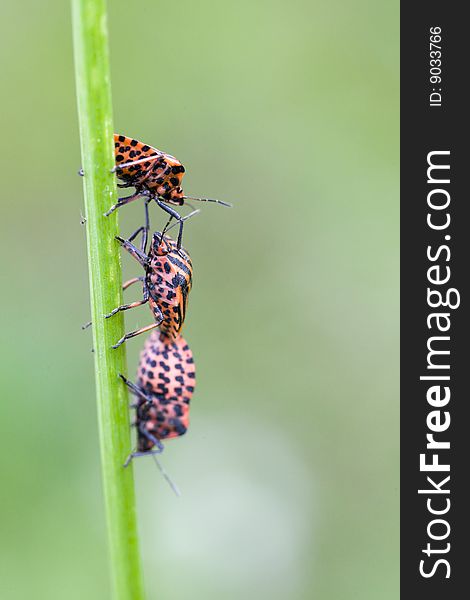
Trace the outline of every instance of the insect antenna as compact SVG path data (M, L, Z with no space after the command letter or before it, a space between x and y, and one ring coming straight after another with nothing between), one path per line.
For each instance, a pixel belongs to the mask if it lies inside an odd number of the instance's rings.
M177 225L179 225L193 216L199 213L201 209L195 209L190 213L182 218L171 225L170 224L173 219L173 215L172 217L171 215L161 233L160 238L159 245L163 244L163 239L167 232Z
M152 456L158 468L165 479L175 494L176 496L180 497L181 495L179 488L176 485L169 476L154 453Z
M172 225L168 226L170 222L173 218L171 217L168 222L164 229L163 234L163 235L179 224L179 221L175 221ZM182 218L182 221L185 221L189 219L197 214L201 212L201 210L200 209L196 209L186 215Z
M205 202L210 202L220 204L227 207L232 207L234 206L230 203L226 202L216 199L208 198L200 198L194 197L184 196L182 197L186 200L191 200Z

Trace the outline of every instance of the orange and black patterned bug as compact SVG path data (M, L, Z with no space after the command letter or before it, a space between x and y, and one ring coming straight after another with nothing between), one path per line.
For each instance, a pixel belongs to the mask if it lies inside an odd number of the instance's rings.
M124 284L124 289L137 282L142 280L143 288L143 300L120 306L105 317L110 317L118 312L126 310L148 303L156 320L153 324L128 333L119 340L112 348L117 348L128 339L157 327L170 341L174 341L180 333L185 317L188 297L192 284L192 264L188 252L183 248L178 248L176 243L170 237L156 231L153 236L151 246L148 254L139 249L128 240L116 236L119 243L145 268L145 276L133 278Z
M189 407L195 386L195 367L192 352L184 339L180 335L175 341L171 341L163 333L153 332L146 341L141 355L135 384L122 375L120 376L136 397L136 419L135 424L138 433L137 450L128 457L125 466L135 457L144 455L161 453L164 449L161 440L182 436L189 428Z
M182 206L187 199L208 202L212 202L227 206L231 204L216 199L204 198L185 197L181 184L185 169L178 159L155 148L131 138L114 133L115 153L116 164L115 171L117 176L122 182L118 187L135 187L135 193L130 196L121 199L107 211L106 216L110 215L116 209L140 197L145 197L146 204L153 199L162 209L179 222L179 231L177 245L181 247L183 227L183 217L168 204Z

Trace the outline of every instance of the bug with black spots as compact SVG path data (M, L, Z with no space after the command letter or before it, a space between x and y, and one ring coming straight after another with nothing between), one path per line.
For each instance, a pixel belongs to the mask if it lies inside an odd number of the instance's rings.
M125 466L135 457L151 454L160 454L163 450L162 440L178 437L186 433L189 426L189 409L195 386L195 367L192 352L182 335L172 342L164 333L154 331L147 339L140 357L136 383L130 381L122 375L120 376L136 397L136 403L132 406L136 409L137 449L127 459Z
M133 245L131 239L126 240L116 235L118 241L145 270L145 276L131 279L123 285L123 290L135 283L141 281L143 286L143 299L138 301L118 307L105 317L109 318L117 313L142 305L148 302L155 320L152 324L126 334L112 347L117 348L127 340L140 334L159 327L161 332L171 341L175 341L179 334L185 320L188 296L192 286L192 279L193 269L190 257L186 250L178 247L175 241L159 232L154 232L150 248L147 254Z
M104 214L108 216L117 209L143 196L147 204L153 200L166 212L170 215L170 219L175 218L179 224L177 247L181 248L183 229L183 217L174 209L170 205L182 206L186 200L192 200L217 203L226 206L231 206L231 204L215 199L207 198L198 198L185 196L181 185L185 169L179 160L173 156L132 138L114 133L115 156L116 164L114 169L118 178L123 182L117 185L122 188L135 187L135 192L131 195L120 199Z

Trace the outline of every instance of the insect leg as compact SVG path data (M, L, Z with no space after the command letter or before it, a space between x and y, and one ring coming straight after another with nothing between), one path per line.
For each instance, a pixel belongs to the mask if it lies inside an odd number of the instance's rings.
M163 241L163 239L170 225L172 220L173 220L173 216L170 216L167 222L162 230L159 244L161 245Z
M138 427L139 432L157 447L161 453L163 451L164 447L160 440L153 435L149 433L143 425L142 422ZM156 453L158 452L154 452L152 453Z
M141 196L143 195L141 191L136 192L130 196L118 199L117 203L110 207L110 208L105 214L104 212L104 216L108 216L114 212L117 209L135 200Z
M127 467L129 465L133 458L158 454L162 453L162 452L164 448L162 444L161 446L161 450L159 446L156 450L151 450L143 452L134 452L129 455L124 464L123 467Z
M142 423L138 425L138 430L140 434L148 439L156 448L153 450L144 451L140 452L136 451L130 454L125 462L124 467L128 466L132 459L137 457L158 454L163 453L164 447L160 440L148 432L145 428Z
M147 286L144 281L143 288L143 296L142 300L133 302L128 304L122 305L112 310L109 314L105 315L106 320L107 319L113 316L119 312L125 311L145 304L149 301L149 292Z
M139 233L142 233L141 244L141 251L145 253L147 244L149 230L150 230L149 214L148 205L151 199L147 198L144 205L145 222L143 226L139 227L128 239L129 242L135 239Z
M144 233L145 229L145 226L141 226L135 231L127 238L129 242L133 241L139 234L140 233Z
M143 277L136 277L129 280L124 283L122 287L123 291L125 290L133 284L139 281L143 281L145 277L141 276ZM92 325L92 321L90 321L82 325L82 330L84 330L88 328Z
M144 206L145 223L142 235L141 244L141 249L143 253L147 253L146 252L148 237L150 229L149 214L149 210L148 206L151 198L146 198Z
M132 392L136 396L141 399L149 405L153 404L153 399L144 392L141 388L121 374L119 376L129 388Z
M119 236L115 236L115 238L125 250L127 250L135 260L145 268L148 262L148 256L143 252L136 247L128 240L123 239Z
M156 198L155 199L156 203L166 212L174 218L179 222L179 232L177 240L177 249L180 249L182 240L183 228L184 221L182 216L176 211L172 208L163 202Z
M155 319L156 323L159 325L161 324L164 318L164 316L161 310L158 305L154 302L152 302L151 305L151 309Z
M195 215L201 212L200 209L196 209L194 210L183 217L182 216L182 220L183 222L191 218ZM173 228L177 225L178 225L178 222L176 222L174 223L166 229L165 228L165 233L172 229Z
M116 349L126 341L136 336L151 330L159 326L159 323L154 323L152 324L147 326L131 332L124 335L117 343L112 346L113 349Z
M140 277L136 277L129 280L124 283L122 287L123 291L135 283L136 283L139 281L143 281L144 279L144 277L142 276Z
M164 235L170 230L178 224L178 221L174 223L171 226L170 224L173 218L171 215L170 217L162 231L159 244L162 244ZM196 209L184 216L181 220L183 222L189 219L200 212L200 209Z

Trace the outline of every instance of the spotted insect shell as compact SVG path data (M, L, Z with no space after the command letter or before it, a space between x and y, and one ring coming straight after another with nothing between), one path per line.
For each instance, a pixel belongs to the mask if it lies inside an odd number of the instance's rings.
M156 318L160 311L163 316L163 320L160 325L160 330L172 341L176 340L180 333L185 319L189 293L191 292L193 267L189 254L183 247L178 250L176 242L166 235L161 240L161 232L156 232L153 236L146 273L146 285L149 292L149 305Z
M162 198L169 203L179 205L184 204L184 193L181 185L185 170L180 161L173 156L132 138L114 133L116 169L117 177L124 182L125 186L133 186L139 189L143 189ZM148 157L149 161L137 162Z
M151 407L141 398L138 402L137 412L138 438L138 452L150 451L155 444L139 430L142 426L151 435L160 440L173 438L183 435L189 427L189 407L195 385L195 367L192 353L187 343L181 336L175 341L171 342L167 337L154 331L148 338L140 357L138 372L137 384L152 401Z

